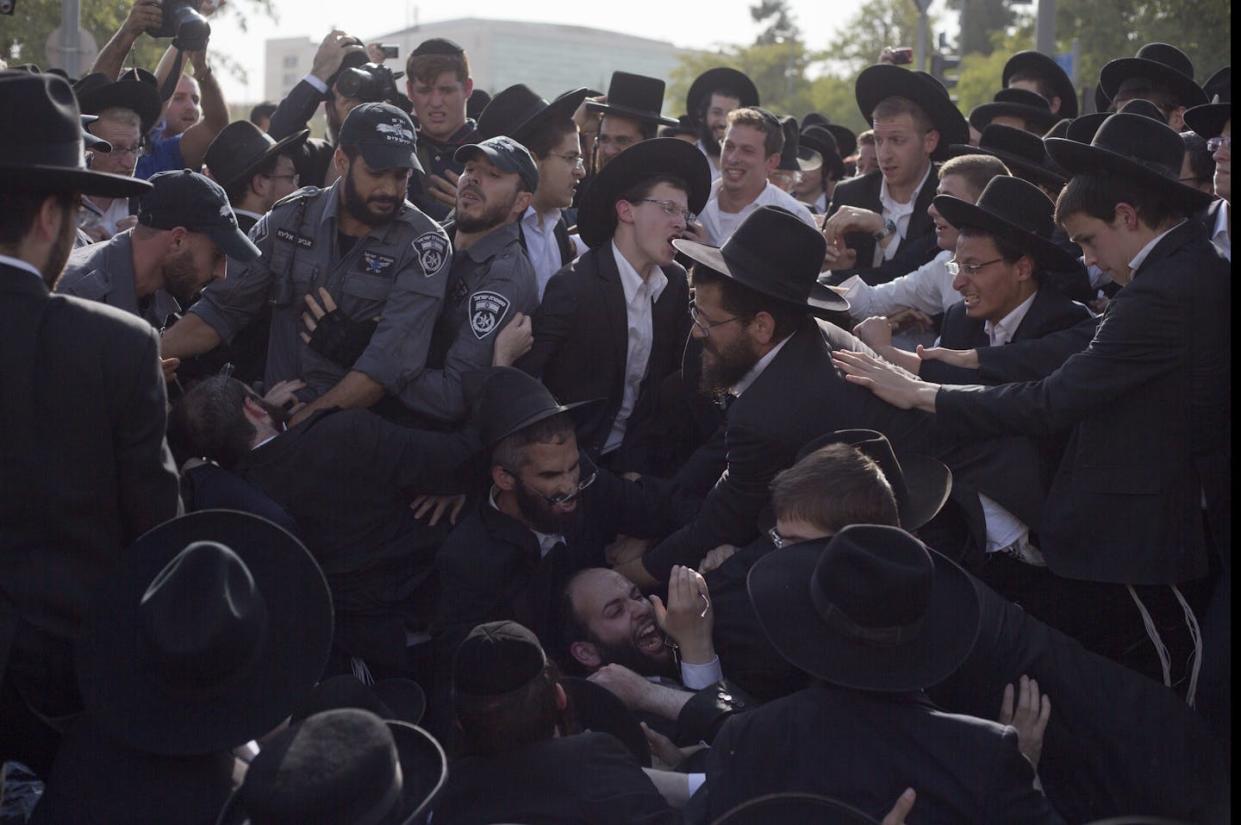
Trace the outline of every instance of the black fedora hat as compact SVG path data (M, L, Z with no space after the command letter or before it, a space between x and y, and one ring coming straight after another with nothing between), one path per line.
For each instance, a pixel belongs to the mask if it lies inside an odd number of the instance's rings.
M981 133L995 117L1008 116L1020 118L1026 123L1029 131L1043 134L1060 119L1059 115L1052 113L1047 100L1037 93L1018 88L1006 89L1001 90L995 94L992 102L981 104L971 111L968 119L971 126Z
M686 111L692 124L700 121L702 105L709 102L709 96L716 91L726 90L734 94L740 99L740 107L751 107L760 105L760 97L757 88L749 76L739 70L728 67L716 67L703 72L692 82L686 96Z
M102 73L92 73L79 80L74 86L82 111L89 114L97 114L108 108L117 107L132 110L139 115L142 135L146 135L160 118L162 106L155 76L146 70L132 69L124 73L115 82Z
M1070 139L1048 138L1045 142L1050 157L1071 175L1108 172L1132 178L1195 211L1206 207L1213 199L1211 195L1180 183L1179 179L1184 153L1184 143L1179 134L1164 124L1141 115L1121 111L1103 121L1089 145Z
M573 677L565 677L559 680L567 695L570 708L579 728L612 735L645 767L651 767L651 756L648 741L638 721L619 698L608 689L585 679Z
M786 303L819 312L847 311L848 303L842 296L817 281L827 246L822 234L783 208L768 205L760 207L751 212L721 248L683 239L674 240L672 246L695 261L753 290Z
M1096 84L1093 97L1094 109L1095 113L1106 112L1110 109L1111 99L1104 91L1101 85Z
M326 665L333 629L332 599L321 569L298 539L266 519L237 511L205 510L173 519L145 533L126 551L114 576L99 589L87 617L78 649L79 684L86 708L97 716L108 734L137 749L174 756L207 753L240 745L273 729L312 688Z
M1044 192L1031 183L1016 177L1003 175L990 179L976 203L947 195L936 196L931 203L950 225L959 229L967 227L977 228L1017 246L1031 256L1041 272L1074 272L1080 268L1080 262L1068 252L1050 240L1054 231L1054 205Z
M939 81L925 72L913 71L890 64L877 64L864 69L857 78L855 88L856 100L865 119L873 126L873 111L882 100L891 97L902 97L913 101L923 109L939 134L939 144L932 156L935 160L945 159L949 145L968 143L969 134L967 122L950 98L948 91Z
M990 124L983 130L978 147L963 145L954 145L949 153L954 157L970 154L981 154L990 155L1003 161L1013 175L1036 184L1059 190L1067 181L1067 175L1048 156L1042 138L1024 130L997 124Z
M476 120L482 113L493 98L491 94L480 88L475 88L471 93L467 100L466 111L467 118Z
M1180 49L1167 43L1156 42L1141 46L1134 58L1120 58L1107 62L1100 71L1099 86L1102 92L1110 101L1115 99L1124 81L1131 78L1142 78L1169 86L1181 106L1190 106L1208 103L1206 92L1194 81L1194 66L1189 57Z
M1073 120L1069 118L1065 118L1060 120L1054 125L1044 134L1044 138L1051 137L1067 137L1069 128Z
M846 158L853 154L857 149L857 136L853 131L842 125L829 123L825 127L832 135L835 139L840 154L842 158Z
M0 155L0 188L23 187L51 192L64 191L106 197L131 197L150 190L150 183L131 177L93 171L85 167L83 127L77 102L67 82L55 75L7 72L0 74L0 110L12 113L0 120L0 145L5 149Z
M661 126L658 133L658 137L674 137L678 135L684 135L697 137L699 133L698 127L692 122L688 115L681 115L677 117L677 126Z
M852 806L825 796L803 792L782 792L754 798L739 804L712 822L711 825L880 825L877 821Z
M802 120L801 126L803 130L811 126L826 126L830 124L830 119L825 115L819 112L809 112Z
M1002 85L1007 88L1013 77L1018 75L1039 77L1049 82L1060 99L1061 105L1058 115L1064 118L1075 118L1078 113L1078 103L1075 89L1071 80L1065 71L1053 58L1038 51L1028 50L1015 53L1006 63L1002 72Z
M553 416L595 404L598 400L583 401L565 405L560 404L540 381L520 370L509 367L496 367L478 376L477 399L477 414L480 425L480 438L484 447L490 449L508 436Z
M821 168L824 159L818 152L807 146L801 146L799 138L799 128L796 118L789 116L779 119L784 138L780 161L777 168L783 171L794 171L809 172Z
M415 724L420 722L426 706L425 692L415 681L402 678L381 679L368 686L350 673L331 677L320 682L303 701L294 708L290 715L291 722L297 722L323 711L344 708L355 708L370 711L381 718Z
M972 648L979 629L979 598L969 577L960 568L900 528L876 525L848 525L829 540L800 543L761 558L749 572L747 588L761 628L783 658L805 672L841 687L881 692L904 692L924 689L942 681L959 667Z
M607 93L607 102L603 103L588 100L587 105L588 110L601 112L605 115L613 115L663 125L676 125L677 120L661 116L666 83L662 80L648 76L616 71L612 74Z
M931 520L948 500L952 487L952 475L950 469L940 461L925 455L909 453L898 458L886 437L877 431L865 429L848 429L826 434L805 444L796 456L795 463L824 447L838 443L850 445L869 457L879 466L895 495L901 526L908 531L914 531Z
M88 129L89 124L99 119L94 115L81 115L80 120L82 127L82 137L85 149L97 152L108 153L112 152L112 147L111 143L94 135Z
M278 141L248 121L233 121L218 133L209 146L204 158L205 165L210 169L213 179L226 189L232 184L246 179L271 158L283 152L293 152L309 137L309 130L302 130Z
M1045 137L1064 137L1088 145L1104 121L1114 113L1107 111L1101 111L1078 117L1071 122L1063 135L1049 135ZM1162 111L1150 101L1143 99L1131 99L1120 106L1118 111L1145 117L1166 125L1166 119Z
M829 176L834 180L839 180L844 174L844 166L843 157L838 144L833 133L823 126L819 125L804 126L798 138L801 144L817 152L823 160L823 165L828 168Z
M711 187L710 168L705 156L693 145L675 138L656 138L638 143L615 157L595 175L583 193L578 211L578 228L582 240L592 248L608 243L616 229L615 203L620 196L642 180L665 176L679 178L688 185L687 204L691 212L700 213L707 203Z
M577 108L586 97L587 89L580 88L565 92L549 103L523 84L516 84L505 89L495 95L479 117L478 130L482 139L504 135L524 144L534 133L546 123L571 119Z
M1231 119L1230 66L1226 66L1215 73L1207 82L1206 89L1211 96L1211 103L1205 104L1188 109L1184 114L1185 122L1194 132L1207 139L1219 136L1227 122Z
M441 745L420 726L380 718L367 710L343 708L320 712L272 736L251 763L243 783L219 815L219 825L292 825L310 822L377 825L409 825L429 807L448 777L447 759Z

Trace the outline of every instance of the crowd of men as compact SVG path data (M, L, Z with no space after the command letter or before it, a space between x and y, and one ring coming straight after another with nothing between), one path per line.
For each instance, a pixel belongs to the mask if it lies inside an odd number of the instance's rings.
M696 78L676 119L662 79L617 70L606 90L475 90L466 51L444 38L423 41L394 72L390 51L335 30L322 40L311 70L284 99L231 124L208 49L174 44L154 71L126 66L135 41L163 23L159 0L140 0L84 78L2 65L0 69L0 683L0 821L7 823L883 823L1230 822L1230 68L1200 76L1181 49L1156 42L1104 65L1094 113L1079 114L1079 92L1052 58L1027 50L1007 61L992 100L964 115L933 76L901 66L893 49L856 77L856 102L871 129L857 136L822 113L771 112L746 74L721 66ZM312 139L307 124L323 106L328 135Z

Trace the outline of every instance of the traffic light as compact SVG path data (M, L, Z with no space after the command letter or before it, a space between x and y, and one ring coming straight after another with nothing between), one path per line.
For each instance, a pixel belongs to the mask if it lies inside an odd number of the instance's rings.
M959 77L955 70L959 67L961 60L960 56L936 52L931 55L931 74L947 88L952 89L958 81Z

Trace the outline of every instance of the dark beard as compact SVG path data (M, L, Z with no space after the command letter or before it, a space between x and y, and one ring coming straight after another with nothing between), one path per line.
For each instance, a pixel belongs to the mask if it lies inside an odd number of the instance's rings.
M518 509L530 527L537 532L549 535L565 535L575 526L581 507L581 499L578 500L578 507L572 511L563 515L555 513L547 502L518 479L513 492Z
M352 163L345 177L344 192L344 207L354 219L368 226L381 226L391 222L395 218L400 206L399 201L393 210L386 214L378 214L372 211L368 201L363 198L358 191L352 175Z
M711 352L712 359L709 363L705 343L702 358L702 368L699 384L699 391L707 395L717 395L728 390L744 377L754 366L759 359L744 339L740 339L719 352Z
M59 278L69 257L73 250L76 237L76 209L66 208L62 210L62 220L59 234L49 250L47 263L42 270L43 280L51 289Z
M619 664L645 677L658 676L679 680L674 658L670 655L662 659L652 658L639 651L632 643L612 645L602 643L596 639L592 640L604 664Z
M189 306L198 290L198 280L195 273L193 257L190 249L186 249L174 258L163 268L164 289L183 307Z
M720 157L721 149L720 143L707 123L704 116L698 127L699 135L699 140L708 155L716 160Z
M477 218L470 217L458 210L456 214L456 228L462 232L473 233L488 231L504 223L508 216L515 202L516 192L513 197L506 203L498 203L488 208Z

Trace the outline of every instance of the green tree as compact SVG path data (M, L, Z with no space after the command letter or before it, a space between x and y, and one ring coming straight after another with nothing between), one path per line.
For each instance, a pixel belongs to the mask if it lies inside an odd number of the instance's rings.
M825 50L840 77L855 77L863 68L876 62L883 49L889 46L912 46L916 41L918 22L918 11L910 0L867 0L846 23ZM935 25L938 19L932 14L931 25Z
M1009 0L949 0L947 6L959 12L959 33L957 39L957 47L961 54L980 53L986 55L991 53L994 48L993 36L997 33L1002 33L1013 24L1015 16Z
M0 55L11 62L34 63L44 68L52 68L47 58L46 45L49 35L61 24L61 0L19 0L14 16L0 16ZM94 36L101 49L125 19L132 5L132 0L90 0L81 4L81 26ZM273 0L230 0L211 19L227 17L237 20L244 30L246 21L256 14L275 18ZM153 39L144 35L138 41L125 65L141 66L153 70L170 41ZM243 82L246 78L245 68L227 55L212 53L214 61Z
M763 106L777 113L801 116L812 109L811 83L807 77L807 70L815 57L797 39L785 43L730 46L716 52L697 52L683 56L670 77L667 96L668 100L683 101L693 79L710 68L723 66L741 70L755 82Z

